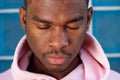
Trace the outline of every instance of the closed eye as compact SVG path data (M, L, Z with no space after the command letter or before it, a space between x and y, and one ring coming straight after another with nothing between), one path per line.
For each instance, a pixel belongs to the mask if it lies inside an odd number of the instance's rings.
M79 17L69 20L66 25L66 28L73 30L76 30L80 28L80 27L83 23L83 18L84 20L83 16L79 16Z
M42 19L37 16L33 16L32 18L33 22L34 20L37 25L38 30L39 29L44 29L42 30L49 29L51 27L50 22L46 20Z
M66 25L66 28L73 30L76 30L80 28L83 23L83 20L81 20L79 21L73 22Z
M40 23L37 25L38 30L39 29L44 29L42 30L48 29L52 26L50 24Z

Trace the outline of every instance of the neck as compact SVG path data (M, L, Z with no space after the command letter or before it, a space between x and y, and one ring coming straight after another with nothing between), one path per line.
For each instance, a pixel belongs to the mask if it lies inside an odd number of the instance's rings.
M65 71L61 72L49 72L38 60L34 55L32 55L30 63L27 69L28 71L36 73L44 74L49 75L53 77L54 77L59 80L60 79L64 77L77 67L77 66L81 64L82 62L79 56L79 55L72 61L75 61L71 63L71 64Z

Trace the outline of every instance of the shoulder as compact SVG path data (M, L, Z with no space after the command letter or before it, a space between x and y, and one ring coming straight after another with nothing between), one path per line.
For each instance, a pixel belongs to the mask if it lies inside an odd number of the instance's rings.
M2 73L0 73L0 80L13 80L12 77L11 70L10 69Z
M111 70L110 72L107 80L120 80L120 73L119 73L115 71Z

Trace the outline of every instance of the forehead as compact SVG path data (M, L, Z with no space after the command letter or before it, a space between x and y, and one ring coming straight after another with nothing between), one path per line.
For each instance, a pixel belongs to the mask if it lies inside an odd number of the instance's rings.
M41 18L41 16L44 17L48 17L46 18L52 17L52 19L54 15L55 19L57 17L58 19L58 15L61 19L63 16L65 20L66 16L69 17L71 17L75 15L78 16L81 14L84 14L87 8L87 5L85 0L31 0L33 1L29 4L28 9L30 12L31 13L39 15Z
M70 9L71 10L76 9L74 10L79 9L85 9L86 6L87 8L87 4L85 0L31 0L31 3L30 4L33 9L34 7L34 11L36 8L37 10L42 9L47 10L45 9L50 10L66 10Z

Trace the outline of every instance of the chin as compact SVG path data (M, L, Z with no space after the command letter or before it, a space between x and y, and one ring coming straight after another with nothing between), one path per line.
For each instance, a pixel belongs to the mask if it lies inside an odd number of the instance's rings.
M48 72L56 73L60 73L65 71L65 69L48 69Z
M60 72L58 73L63 72L67 69L67 67L63 67L63 64L61 68L58 64L58 66L50 67L46 69L50 72L56 72L54 73L58 72L56 73Z

